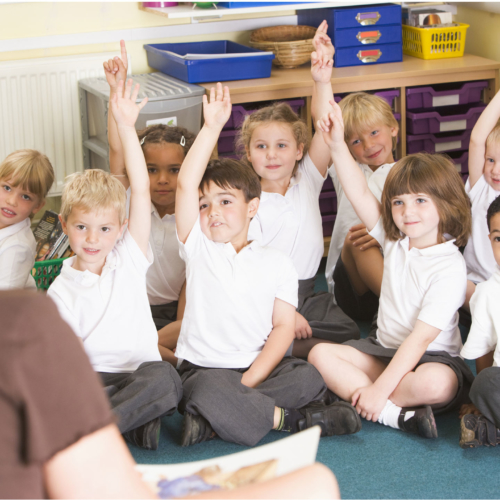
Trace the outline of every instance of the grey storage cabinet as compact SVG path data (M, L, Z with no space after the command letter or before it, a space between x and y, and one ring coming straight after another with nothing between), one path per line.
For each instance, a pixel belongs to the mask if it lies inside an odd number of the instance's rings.
M140 91L138 97L139 103L144 97L148 97L148 103L141 111L136 124L136 129L140 130L148 126L158 123L184 127L193 133L197 134L201 128L202 110L202 97L205 92L204 88L197 85L187 83L159 72L154 73L131 75L135 83L140 83ZM97 168L109 171L109 148L107 136L107 129L109 94L109 86L104 78L87 78L79 81L80 110L82 126L82 137L84 169Z

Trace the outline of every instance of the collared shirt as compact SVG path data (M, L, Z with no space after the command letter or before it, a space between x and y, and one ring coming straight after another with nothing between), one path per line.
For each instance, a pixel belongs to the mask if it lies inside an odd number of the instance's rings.
M32 269L35 261L36 251L36 241L30 227L30 218L24 220L10 226L0 229L0 289L29 288L36 288L35 281L31 274Z
M337 197L337 213L331 239L325 271L325 274L330 291L333 291L333 272L343 247L345 239L350 228L355 225L360 224L361 222L345 194L337 175L334 165L329 168L329 174L332 179ZM367 164L357 164L367 180L368 188L381 203L383 188L388 174L395 163L385 164L379 167L374 172Z
M493 274L488 280L477 285L476 289L470 301L470 306L472 318L472 325L465 344L461 352L462 356L468 359L476 359L490 352L494 351L494 359L493 366L500 366L500 344L498 340L500 329L500 311L498 305L500 294L500 269L497 265Z
M379 308L377 338L384 347L397 349L412 332L417 319L442 331L427 349L436 351L443 350L454 356L458 356L462 347L461 337L458 327L458 310L465 300L466 284L466 271L465 262L453 239L424 249L409 248L409 237L394 241L388 240L383 228L382 217L370 233L382 246L384 253L384 268Z
M151 228L149 241L152 249L154 258L153 262L148 270L146 277L148 298L150 305L160 305L172 302L178 300L180 292L185 280L185 263L181 258L179 252L179 245L176 234L175 214L166 214L162 219L155 206L151 202ZM128 217L130 198L130 187L127 191L127 215Z
M207 238L202 232L198 218L185 243L180 243L181 255L186 262L187 296L186 307L175 355L199 366L221 368L244 368L250 366L261 351L273 327L272 321L275 299L280 299L297 307L298 279L291 259L276 249L261 246L259 242L253 241L237 254L231 243L217 243Z
M496 269L496 264L491 247L486 217L488 207L500 193L492 188L486 181L483 175L471 189L469 180L467 180L465 188L471 201L472 223L472 232L464 252L464 256L467 265L468 279L475 282L480 282L488 280Z
M291 258L297 270L299 279L309 279L316 275L324 250L324 246L321 213L319 207L319 195L326 177L322 177L307 153L301 162L295 175L291 180L285 196L278 193L262 192L258 212L251 222L248 236L249 240L259 240L263 246L269 246L280 250Z
M72 257L64 261L60 276L56 278L47 293L54 300L62 317L82 340L94 370L101 372L119 373L135 371L142 362L161 360L158 348L158 338L147 297L145 276L153 257L150 247L147 259L127 229L122 238L108 255L101 276L86 270L82 272L71 267L77 257Z

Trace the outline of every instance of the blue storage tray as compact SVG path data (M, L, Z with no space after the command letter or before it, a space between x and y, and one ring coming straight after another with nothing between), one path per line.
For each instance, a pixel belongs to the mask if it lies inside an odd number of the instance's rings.
M217 41L181 43L147 44L143 46L147 53L148 65L162 72L189 83L199 83L262 78L270 77L272 62L275 54L266 54L262 51L226 40ZM183 56L187 54L228 54L253 52L263 54L256 57L243 56L239 57L187 60L165 52L165 50Z
M377 44L368 46L343 48L336 50L334 58L334 67L340 67L369 65L402 61L402 43L395 43L393 44ZM374 59L378 56L376 60L371 60L370 54L373 53L373 59Z
M345 29L339 30L335 30L334 35L335 39L334 44L336 50L340 48L349 47L364 47L368 48L372 45L377 44L398 43L402 44L402 27L400 23L399 25L375 26L371 27L370 26Z

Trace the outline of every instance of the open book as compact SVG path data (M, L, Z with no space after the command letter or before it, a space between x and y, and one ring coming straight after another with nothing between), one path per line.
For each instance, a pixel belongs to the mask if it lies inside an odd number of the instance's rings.
M311 465L315 462L321 430L319 425L283 439L239 453L195 462L167 465L140 465L136 466L145 481L160 498L175 498L214 489L231 489L248 484L260 482L289 473L304 467Z

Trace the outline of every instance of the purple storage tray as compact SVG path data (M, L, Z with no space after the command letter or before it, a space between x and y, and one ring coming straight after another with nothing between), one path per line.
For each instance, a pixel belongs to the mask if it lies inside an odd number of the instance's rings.
M241 157L237 154L234 152L230 152L232 153L228 153L218 154L219 158L226 158L238 160L241 160Z
M329 174L327 177L323 185L321 192L326 192L335 190L334 189L334 187L332 179Z
M469 151L457 151L446 154L451 158L457 169L459 173L468 175L468 167Z
M430 110L423 110L419 112L407 112L407 132L414 134L423 134L436 133L459 130L469 130L473 128L486 105L479 104L472 107L465 106L453 106L442 108L438 111Z
M223 130L220 134L218 142L218 153L227 153L234 152L235 148L235 140L237 132L236 130Z
M458 86L455 84L446 84L442 85L421 87L407 88L406 95L407 93L407 109L432 108L443 106L461 105L480 102L482 92L488 85L488 81L476 81L462 84Z
M462 174L461 176L464 183L464 184L466 183L469 176L468 172L467 174Z
M262 107L265 107L269 103L262 103L257 105L256 108L255 103L250 106L237 105L233 105L231 115L223 128L224 130L229 129L233 129L241 127L244 121L246 116L251 114ZM288 103L294 112L298 113L300 109L305 103L303 99L295 99L293 100L284 100L283 102Z
M322 216L323 236L326 237L330 237L332 234L335 221L336 217L336 215L324 215Z
M471 130L460 133L445 133L436 135L432 134L418 135L407 134L407 153L410 154L417 153L421 151L425 151L431 153L436 153L463 150L468 149L470 140Z
M322 192L319 197L319 203L320 211L322 215L328 215L337 213L337 197L335 191L330 191L326 192Z
M381 91L373 92L373 94L383 98L393 109L394 99L400 95L400 91L396 89L392 89L386 90ZM335 102L339 103L348 93L341 94L335 94L334 97Z

